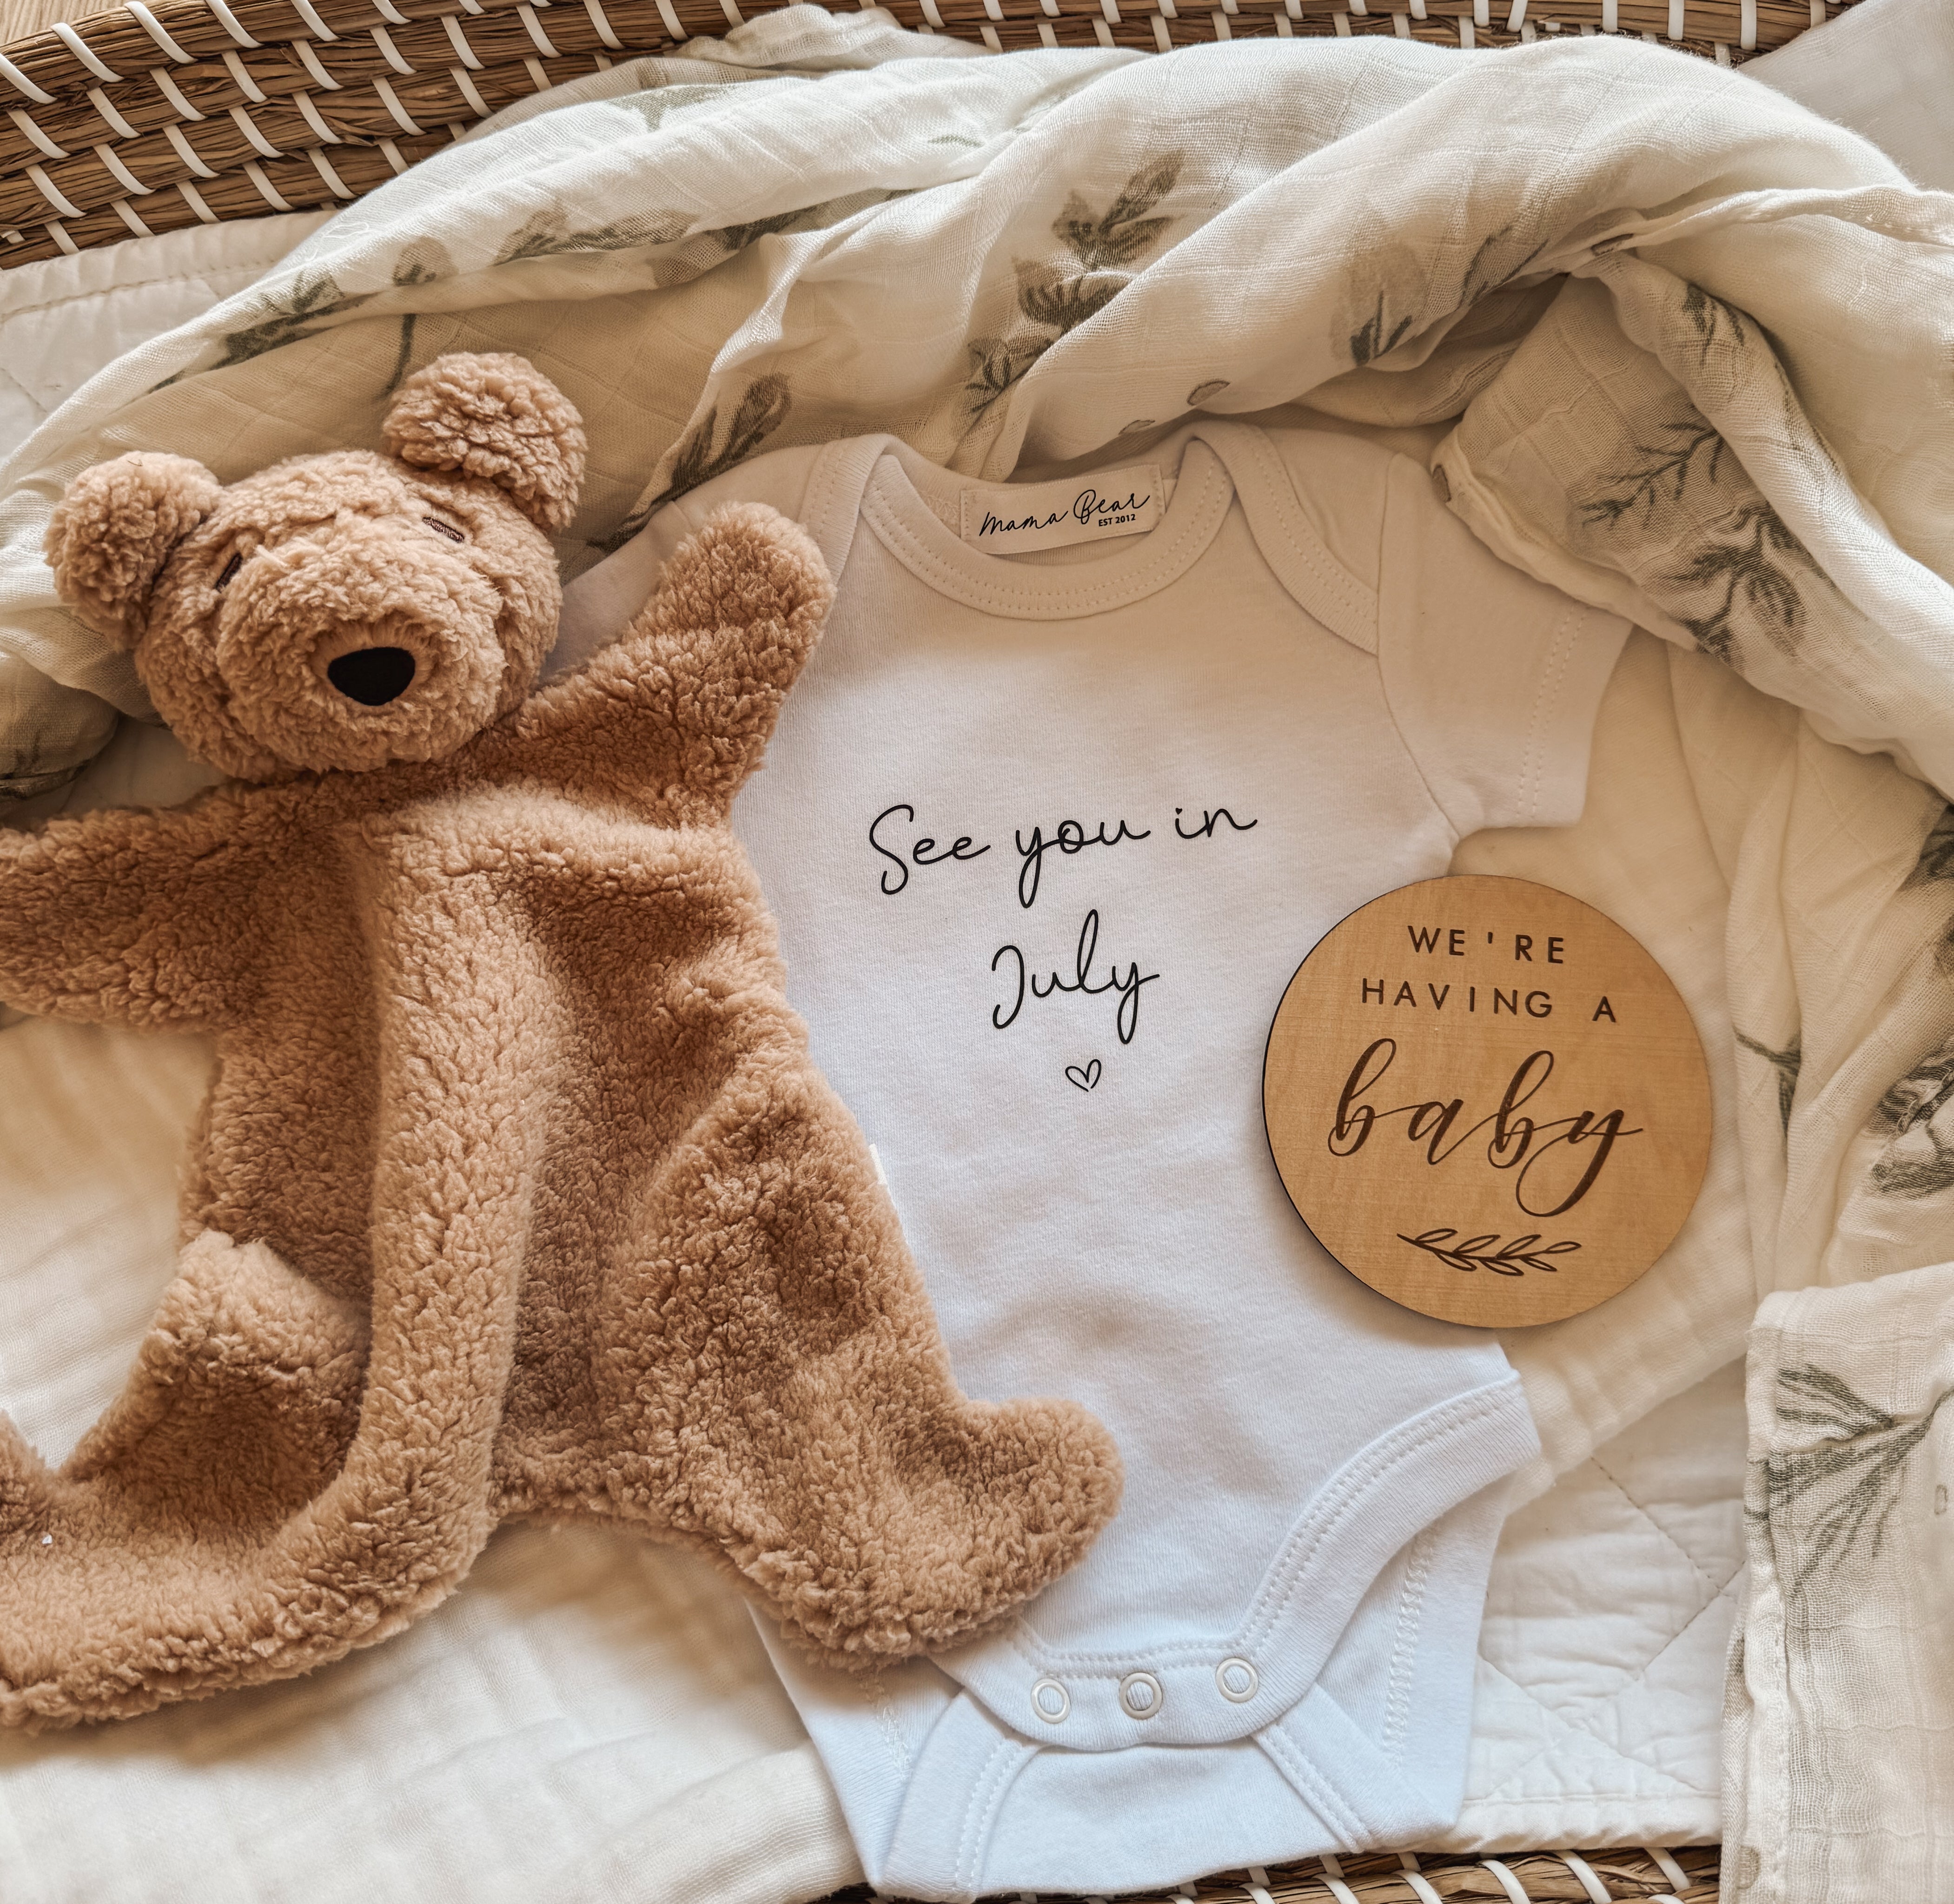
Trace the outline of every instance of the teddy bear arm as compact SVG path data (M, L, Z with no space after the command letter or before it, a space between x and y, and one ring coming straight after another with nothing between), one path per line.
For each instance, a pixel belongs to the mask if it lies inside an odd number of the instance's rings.
M110 811L50 822L36 831L0 831L0 1000L40 1015L162 1028L209 1029L226 1022L234 1006L240 950L256 936L247 928L253 852L224 825L220 811L206 808L161 812Z
M520 718L524 747L545 751L577 778L622 793L665 796L679 790L708 809L723 809L759 763L785 698L817 640L834 593L822 558L806 531L768 507L736 504L717 511L667 563L658 591L624 635L581 670L536 696Z

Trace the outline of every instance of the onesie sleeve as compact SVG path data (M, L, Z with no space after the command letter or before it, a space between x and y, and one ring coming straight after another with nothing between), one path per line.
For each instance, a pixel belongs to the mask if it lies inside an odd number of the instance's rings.
M1403 456L1394 457L1387 480L1379 554L1378 660L1390 712L1435 800L1461 837L1487 827L1560 826L1578 820L1584 805L1593 727L1601 696L1629 630L1622 617L1582 604L1506 564L1480 543L1441 501L1427 470Z

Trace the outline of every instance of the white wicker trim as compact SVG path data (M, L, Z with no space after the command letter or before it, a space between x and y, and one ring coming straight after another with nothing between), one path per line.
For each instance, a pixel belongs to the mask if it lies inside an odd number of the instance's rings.
M416 71L399 52L391 36L384 27L377 27L369 30L369 36L389 65L397 72L406 77L413 77Z
M63 195L39 165L30 164L24 168L25 175L35 186L50 206L61 216L79 218L85 215Z
M93 149L96 157L128 194L140 196L149 195L153 189L145 185L127 168L110 146L98 143Z
M256 161L247 161L242 168L243 173L272 209L281 212L291 212L294 208L277 191Z
M64 159L69 156L66 149L58 145L42 130L31 116L17 108L8 108L8 115L23 136L38 150L46 156L56 159Z
M442 23L451 45L464 68L470 71L482 71L482 64L463 33L455 16L444 16Z
M4 54L0 54L0 77L3 77L33 104L50 105L55 102L53 96L45 92L33 82Z
M280 149L269 143L243 108L234 107L228 109L228 115L252 147L262 157L277 159L284 156Z
M209 225L221 222L193 187L187 181L179 181L175 188L200 222Z
M244 66L235 50L228 49L221 56L224 64L250 103L259 104L268 103L267 97Z
M294 48L315 83L322 90L330 91L341 90L341 83L331 77L306 42L293 42Z
M166 56L178 63L188 63L193 58L169 35L143 0L125 0L127 11L140 23Z
M316 148L309 149L306 154L328 189L337 197L343 200L350 200L356 196L347 188L322 151Z
M72 26L64 22L55 23L51 29L90 74L105 83L117 83L121 76L106 65L87 46Z
M163 129L165 135L178 157L196 177L215 181L220 174L203 162L176 125L166 125Z
M333 132L319 112L308 92L301 90L291 96L291 103L297 107L311 130L326 145L343 143L339 135Z
M193 106L181 91L166 68L150 68L149 75L172 109L184 118L193 122L203 120L206 116Z
M335 41L339 36L328 28L309 0L291 0L292 5L308 30L314 36L328 42Z
M205 0L205 4L237 46L249 49L258 49L262 44L244 30L225 0Z
M1495 1859L1482 1860L1482 1868L1489 1872L1501 1886L1511 1904L1531 1904L1528 1894L1514 1875L1504 1864Z
M376 75L370 81L372 86L397 124L410 135L419 135L423 130L411 117L401 104L391 85L384 77Z
M454 67L449 69L450 76L473 112L482 118L489 116L491 109L482 99L465 68Z
M516 11L538 52L545 58L561 57L558 49L543 30L532 6L526 3L518 5Z
M99 86L89 88L86 96L99 115L117 137L133 139L140 136L137 129L129 123L117 110Z

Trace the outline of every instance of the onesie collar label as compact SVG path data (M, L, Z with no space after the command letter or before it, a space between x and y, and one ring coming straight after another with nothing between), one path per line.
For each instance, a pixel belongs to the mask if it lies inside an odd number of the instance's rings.
M1167 498L1159 464L1139 464L1036 485L985 485L966 487L961 495L961 539L966 545L994 555L1016 554L1150 532L1161 520Z

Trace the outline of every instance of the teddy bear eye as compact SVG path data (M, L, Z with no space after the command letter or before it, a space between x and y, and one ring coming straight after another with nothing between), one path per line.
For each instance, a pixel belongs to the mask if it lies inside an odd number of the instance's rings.
M464 533L445 522L432 517L424 517L422 520L426 525L438 534L458 544L466 542Z
M221 591L232 580L241 567L243 558L241 551L233 551L215 583L215 589Z

